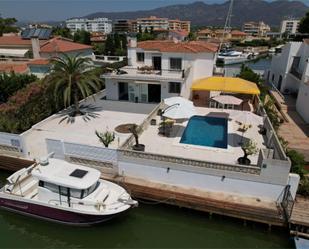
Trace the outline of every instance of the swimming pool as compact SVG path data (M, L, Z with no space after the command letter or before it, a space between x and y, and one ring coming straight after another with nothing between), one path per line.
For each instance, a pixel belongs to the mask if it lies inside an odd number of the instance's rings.
M228 123L227 119L223 118L212 117L196 116L191 117L179 143L195 145L212 147L221 148L227 148L227 139Z

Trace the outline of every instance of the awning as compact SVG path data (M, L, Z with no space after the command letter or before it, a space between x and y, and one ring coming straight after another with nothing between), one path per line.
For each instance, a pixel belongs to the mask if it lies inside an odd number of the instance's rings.
M26 49L0 49L0 56L18 57L25 57L25 54L30 50Z
M203 78L195 81L193 84L191 88L192 90L201 91L218 91L234 93L249 94L255 95L259 95L260 91L256 84L252 82L244 80L245 79L230 77L210 77L206 78Z
M222 104L226 104L239 105L243 102L243 100L233 96L227 95L219 95L217 96L216 96L212 98L211 99Z

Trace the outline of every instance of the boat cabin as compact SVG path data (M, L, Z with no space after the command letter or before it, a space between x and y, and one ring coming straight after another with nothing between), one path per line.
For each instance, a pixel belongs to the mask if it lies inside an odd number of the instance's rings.
M61 160L53 159L49 159L50 161L47 165L38 167L33 170L32 176L38 179L38 198L43 201L52 201L50 200L59 201L61 205L67 203L70 207L71 198L80 199L84 199L95 191L98 187L100 185L99 180L101 174L98 170L91 168L81 166L77 166Z

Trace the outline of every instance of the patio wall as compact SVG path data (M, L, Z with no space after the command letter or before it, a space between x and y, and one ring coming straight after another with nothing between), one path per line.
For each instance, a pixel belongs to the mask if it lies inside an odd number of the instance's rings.
M19 157L24 155L25 151L22 137L21 136L16 134L6 133L0 132L0 154L17 156Z

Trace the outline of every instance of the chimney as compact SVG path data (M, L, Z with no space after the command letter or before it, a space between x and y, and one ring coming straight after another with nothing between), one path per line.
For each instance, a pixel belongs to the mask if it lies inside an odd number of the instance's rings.
M128 36L127 38L128 44L128 48L136 48L137 46L137 38L132 36Z
M40 58L40 45L38 36L32 36L31 38L32 50L33 54L33 58L36 59Z

